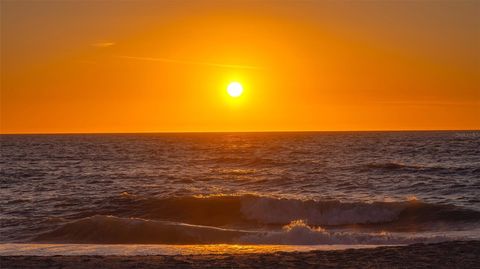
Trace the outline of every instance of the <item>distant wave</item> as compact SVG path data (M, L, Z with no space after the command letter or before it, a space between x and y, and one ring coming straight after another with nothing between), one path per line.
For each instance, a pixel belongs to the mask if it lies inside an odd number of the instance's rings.
M415 172L439 173L472 174L478 174L479 170L476 166L458 167L433 166L417 165L392 162L380 162L378 163L369 163L360 165L359 168L361 170L381 170L387 172L394 172L398 171Z
M400 202L374 202L370 203L360 202L321 201L289 199L282 199L251 195L227 196L187 197L163 198L147 198L124 194L120 200L117 210L110 213L119 216L192 223L202 225L232 227L267 225L285 225L294 220L301 219L312 225L331 226L354 225L397 224L405 228L410 227L405 224L415 224L445 222L475 222L480 221L480 212L451 205L430 204L415 200Z
M422 168L421 166L409 165L398 163L391 162L388 162L384 163L370 163L363 165L363 167L373 169L384 169L388 170L405 169L418 169Z
M224 243L247 244L286 244L290 245L337 244L373 244L377 245L388 244L407 244L421 242L437 242L450 239L444 236L417 237L394 235L387 233L370 233L338 232L328 231L320 227L310 227L304 221L296 220L276 231L246 231L194 225L189 224L126 218L121 218L110 216L94 216L72 222L52 231L36 237L34 241L38 242L59 243L84 243L107 244L142 243L173 244L201 244Z

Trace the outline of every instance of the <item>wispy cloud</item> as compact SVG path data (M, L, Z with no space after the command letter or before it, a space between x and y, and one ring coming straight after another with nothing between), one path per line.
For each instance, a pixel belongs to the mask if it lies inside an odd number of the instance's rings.
M77 63L84 64L96 64L97 62L90 60L80 60L78 61L77 62Z
M110 47L116 44L113 42L99 42L91 44L92 46L102 48Z
M226 64L207 62L200 62L196 61L182 60L166 58L145 57L123 56L116 56L114 57L133 60L146 61L152 61L169 63L182 64L195 65L199 65L217 67L223 68L244 69L261 69L263 68L259 66L247 65L238 65Z
M444 101L424 100L426 101L407 101L385 102L376 102L379 104L387 105L408 106L451 106L480 105L480 100L464 101L458 101L456 102L452 101L448 102Z

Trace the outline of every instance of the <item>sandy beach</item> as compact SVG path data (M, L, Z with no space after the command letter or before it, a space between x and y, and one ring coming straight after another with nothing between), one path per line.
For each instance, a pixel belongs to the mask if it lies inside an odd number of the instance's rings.
M1 256L1 268L75 268L79 269L90 268L224 268L480 268L480 241L455 241L432 244L417 244L406 246L380 247L371 249L358 249L300 252L287 252L243 254L209 255L163 255L141 256Z

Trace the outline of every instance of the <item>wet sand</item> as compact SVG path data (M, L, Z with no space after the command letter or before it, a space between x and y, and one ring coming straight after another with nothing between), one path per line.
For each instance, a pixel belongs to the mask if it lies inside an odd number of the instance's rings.
M162 255L140 256L1 256L0 268L76 268L80 269L93 268L227 268L480 268L480 241L453 241L434 244L417 244L406 246L399 246L381 247L370 249L358 249L300 252L281 252L271 253L188 255Z

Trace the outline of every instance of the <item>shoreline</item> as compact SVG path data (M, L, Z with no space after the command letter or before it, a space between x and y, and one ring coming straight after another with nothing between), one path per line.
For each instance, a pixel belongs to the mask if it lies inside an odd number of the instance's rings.
M322 268L474 268L480 266L480 241L452 241L430 244L416 244L405 246L383 246L374 248L337 250L316 250L305 252L284 252L228 254L161 255L125 256L114 255L100 256L91 255L65 256L61 255L51 256L0 256L1 268L74 268L78 269L91 268L187 268Z
M172 244L60 244L38 243L4 243L0 245L0 256L54 256L58 255L67 256L133 256L156 255L207 255L211 254L228 255L264 253L285 252L304 252L321 250L323 251L368 248L373 248L383 246L395 246L393 245L344 245L340 244L332 245L266 245L262 244L258 245L240 244L196 244L192 245Z

